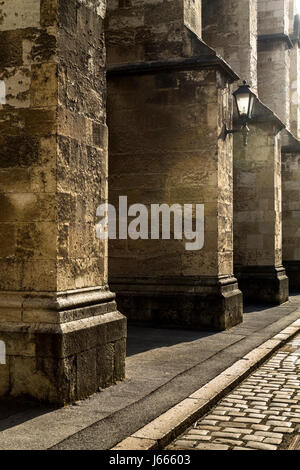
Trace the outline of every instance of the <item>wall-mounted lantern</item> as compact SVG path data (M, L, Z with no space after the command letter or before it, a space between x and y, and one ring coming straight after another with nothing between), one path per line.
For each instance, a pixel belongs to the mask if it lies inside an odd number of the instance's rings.
M238 89L233 93L238 112L238 117L242 124L241 129L237 130L228 130L225 125L225 139L228 134L232 134L239 131L242 133L244 140L244 146L247 146L247 139L249 131L247 124L249 120L250 120L252 116L253 108L256 96L250 89L250 85L247 85L246 81L243 81L243 85L240 85Z

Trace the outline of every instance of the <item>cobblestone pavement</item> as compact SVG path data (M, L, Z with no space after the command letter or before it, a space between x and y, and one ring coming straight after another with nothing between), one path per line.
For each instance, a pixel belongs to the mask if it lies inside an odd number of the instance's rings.
M287 448L294 437L300 434L300 335L298 335L260 367L223 399L205 416L195 423L193 427L188 430L170 445L168 449L177 450L181 449L200 450L275 450Z

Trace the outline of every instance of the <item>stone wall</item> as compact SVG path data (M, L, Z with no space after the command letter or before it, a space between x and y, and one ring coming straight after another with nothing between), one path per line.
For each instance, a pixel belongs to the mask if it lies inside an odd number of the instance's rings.
M235 136L235 160L234 164L235 174L235 226L235 263L239 265L270 265L281 264L281 248L278 238L274 246L275 235L280 237L280 220L281 216L280 201L280 173L278 174L280 167L280 158L279 135L273 135L273 129L267 130L268 125L261 125L250 128L248 148L243 148L242 139ZM270 171L266 171L269 166Z
M43 400L63 403L86 396L124 376L125 338L125 319L117 312L114 297L107 288L107 245L95 238L96 206L107 198L107 145L104 22L105 4L102 0L71 0L67 2L60 0L8 0L0 3L0 72L1 106L0 113L0 239L0 338L7 343L7 366L1 366L0 373L7 378L1 381L1 393L28 394Z

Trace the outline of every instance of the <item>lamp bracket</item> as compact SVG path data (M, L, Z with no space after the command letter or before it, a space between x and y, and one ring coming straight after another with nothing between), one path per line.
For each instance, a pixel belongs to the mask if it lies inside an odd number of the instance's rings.
M246 147L248 142L248 137L249 129L246 123L244 123L240 129L228 129L225 123L223 129L222 135L223 133L223 139L225 142L227 135L228 135L240 132L242 133L244 146Z
M227 127L225 123L224 129L225 139L227 135L232 134L239 132L239 129L227 129Z

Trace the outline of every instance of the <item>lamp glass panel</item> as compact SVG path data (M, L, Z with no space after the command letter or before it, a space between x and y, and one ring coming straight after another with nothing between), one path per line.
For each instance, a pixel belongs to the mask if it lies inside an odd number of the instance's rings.
M248 116L249 104L250 95L247 93L241 93L236 96L237 100L237 104L239 113L241 116Z
M249 114L248 118L249 116L249 120L252 116L253 110L255 99L254 95L251 95L250 100Z

